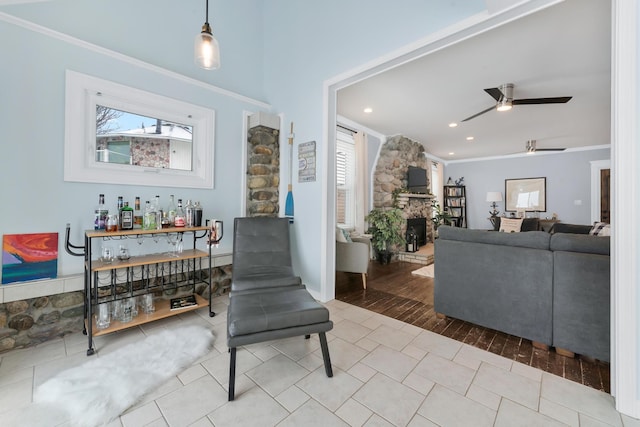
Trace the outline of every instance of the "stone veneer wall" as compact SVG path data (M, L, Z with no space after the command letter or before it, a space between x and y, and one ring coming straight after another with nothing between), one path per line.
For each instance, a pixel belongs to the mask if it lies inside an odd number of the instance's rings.
M280 167L279 158L280 154L279 139L279 130L260 125L252 128L248 131L248 148L247 185L246 216L266 216L277 217L279 212L279 199Z
M31 347L49 340L61 337L67 334L81 332L84 324L84 307L82 290L60 294L15 301L0 304L0 353L21 348ZM231 265L212 267L212 293L218 296L230 288L232 269ZM196 286L196 292L207 300L209 296L208 285L199 282Z
M421 144L406 137L399 135L388 138L381 148L378 161L374 172L373 203L374 208L389 208L393 206L393 190L407 188L407 174L409 166L420 167L429 170L429 160L424 156L425 150ZM404 219L422 217L427 218L427 236L429 236L433 225L429 218L431 218L431 199L410 198L408 203L402 210ZM406 232L406 222L402 229L403 237Z
M150 138L129 136L106 136L97 138L97 149L101 150L106 148L108 142L116 141L129 141L131 145L132 164L145 167L166 168L170 168L170 139L164 139Z

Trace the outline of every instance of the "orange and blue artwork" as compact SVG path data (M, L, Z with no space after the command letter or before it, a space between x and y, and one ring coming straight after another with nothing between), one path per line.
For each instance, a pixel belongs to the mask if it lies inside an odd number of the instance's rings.
M8 234L3 236L2 257L2 284L48 278L57 278L58 239L58 233L32 233L28 234Z

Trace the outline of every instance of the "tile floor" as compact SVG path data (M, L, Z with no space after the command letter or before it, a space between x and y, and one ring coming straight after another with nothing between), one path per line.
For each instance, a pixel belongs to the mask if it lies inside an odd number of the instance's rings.
M96 338L96 357L139 339L155 330L188 323L210 324L216 336L215 348L185 371L148 395L109 426L324 426L612 426L640 426L640 421L619 414L610 395L382 315L336 300L327 303L335 327L328 335L334 378L326 378L317 336L309 340L296 338L246 347L238 351L235 402L227 402L228 365L229 359L226 343L226 316L227 296L214 299L216 316L210 319L206 309L183 314L118 333ZM0 355L0 426L25 426L26 414L33 414L32 397L33 389L62 369L79 365L87 360L85 335L79 333L29 349L18 350ZM31 416L28 426L71 426L75 424L45 417L38 425Z

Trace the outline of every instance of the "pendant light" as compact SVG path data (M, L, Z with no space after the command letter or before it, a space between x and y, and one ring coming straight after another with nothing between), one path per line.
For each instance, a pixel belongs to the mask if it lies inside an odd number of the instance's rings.
M196 65L207 70L214 70L220 68L220 55L218 42L212 33L208 20L208 0L206 0L206 20L202 27L201 33L196 36L194 47L194 57Z

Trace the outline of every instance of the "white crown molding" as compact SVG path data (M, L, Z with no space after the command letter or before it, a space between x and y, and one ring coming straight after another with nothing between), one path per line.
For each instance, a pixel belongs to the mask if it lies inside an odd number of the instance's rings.
M475 158L443 161L445 165L461 163L477 162L484 161L501 160L524 157L529 157L532 155L525 152L501 156L492 156ZM602 144L604 145L599 145L579 147L569 148L563 151L551 152L545 151L535 152L534 157L553 155L560 155L575 152L596 150L605 149L611 149L611 144Z
M64 42L117 60L188 84L199 87L218 94L238 100L245 103L251 104L264 109L271 109L271 105L265 102L254 99L201 81L184 75L114 51L49 28L11 15L4 12L0 12L0 20L23 28Z

